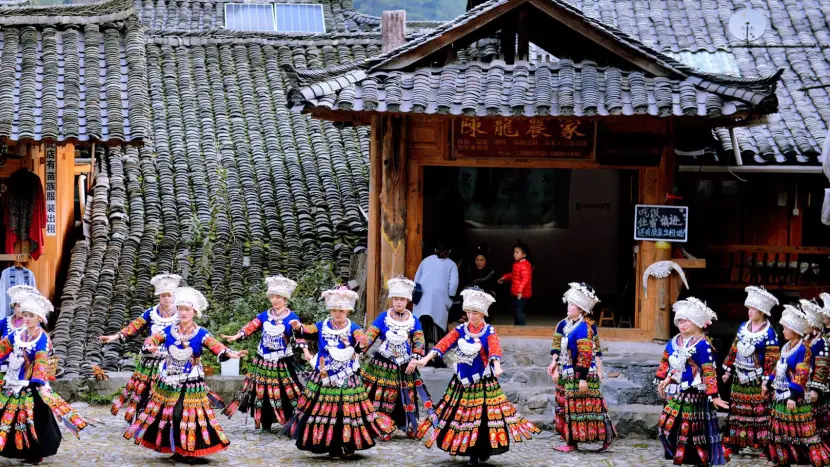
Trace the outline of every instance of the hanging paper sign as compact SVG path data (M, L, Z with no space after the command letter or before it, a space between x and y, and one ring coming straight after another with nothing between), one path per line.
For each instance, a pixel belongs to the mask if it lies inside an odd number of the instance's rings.
M635 211L634 240L677 242L686 242L688 238L688 206L640 205L635 205Z
M52 143L46 144L45 159L45 187L46 209L46 236L56 236L56 197L57 193L56 186L56 176L57 154L56 145Z

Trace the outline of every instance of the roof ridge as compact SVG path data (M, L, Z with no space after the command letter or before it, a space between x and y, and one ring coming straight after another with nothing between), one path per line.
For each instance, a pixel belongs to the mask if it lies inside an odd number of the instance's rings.
M512 2L521 3L530 3L534 1L542 1L551 3L581 18L587 24L596 30L615 37L619 43L645 54L658 61L663 66L674 72L684 76L692 72L692 68L664 53L645 44L613 26L587 16L582 10L561 0L489 0L469 10L452 21L448 22L421 36L416 41L407 43L397 48L375 57L371 61L372 65L369 70L375 70L390 60L412 49L439 37L447 31L464 24L470 20L475 18L498 6Z
M30 4L0 5L0 25L20 26L27 25L56 25L60 24L77 25L109 22L123 20L135 15L135 9L132 0L107 0L90 4L34 6Z
M345 17L354 21L359 24L365 24L375 26L379 26L381 22L381 17L360 12L352 8L347 9L343 9L342 13ZM411 21L407 20L406 25L408 26L424 28L437 27L450 21L442 21L438 20L432 21L427 20Z

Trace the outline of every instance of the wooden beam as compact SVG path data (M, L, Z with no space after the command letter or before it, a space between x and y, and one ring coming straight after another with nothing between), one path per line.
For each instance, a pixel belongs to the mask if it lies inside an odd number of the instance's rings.
M511 21L506 21L500 33L501 51L504 57L505 63L509 65L515 63L516 49L516 35L517 33L515 25Z
M406 260L405 275L410 278L414 278L416 272L422 258L422 246L423 198L423 166L410 161L408 164L408 181L406 207L406 230L407 234L406 239Z
M518 29L517 27L518 41L517 54L519 60L529 60L529 19L528 17L529 13L526 7L518 12Z
M707 245L703 246L703 251L714 252L722 252L726 253L733 252L739 252L769 254L777 253L780 254L799 254L822 255L830 255L830 248L826 247L794 246L777 246L757 245L735 244L726 244L724 245Z
M380 200L382 169L381 143L385 126L385 121L388 117L376 115L372 120L370 143L369 180L369 217L367 255L366 315L367 322L371 322L377 315L379 308L378 299L381 290L380 283Z
M385 284L389 279L405 273L406 263L406 231L407 169L406 149L407 145L407 130L406 119L402 117L388 117L386 121L381 148L383 166L382 171L380 197L380 289L378 304L381 308L386 306L386 295Z
M667 341L670 337L670 312L673 298L670 283L664 279L657 279L651 276L648 280L648 290L653 292L649 294L647 298L642 294L642 289L639 285L636 290L635 327L650 331L653 341ZM673 143L673 127L669 125L667 143L663 150L660 166L651 168L642 169L640 176L640 204L665 204L665 194L672 190L676 162ZM637 257L637 283L640 284L640 280L646 268L655 262L671 259L671 249L658 249L655 242L641 241L638 246L639 250Z

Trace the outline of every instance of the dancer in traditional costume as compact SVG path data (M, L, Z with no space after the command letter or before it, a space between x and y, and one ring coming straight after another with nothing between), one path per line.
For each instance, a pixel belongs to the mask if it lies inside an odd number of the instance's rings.
M209 303L199 291L188 287L180 287L174 293L174 305L177 309L179 321L146 338L143 349L152 354L161 349L166 351L145 407L123 436L127 439L135 438L135 443L162 453L173 453L172 460L193 463L204 463L203 457L228 448L229 440L218 422L213 410L214 405L221 407L221 403L210 391L206 383L200 359L204 352L209 351L222 361L247 356L247 351L232 351L216 339L205 329L194 323L194 316L201 318Z
M0 358L7 358L8 368L0 386L0 457L23 459L24 463L39 464L43 458L57 454L62 438L55 418L59 419L76 436L88 424L62 398L51 390L48 381L48 353L51 346L49 337L41 325L53 310L52 304L39 293L19 292L11 296L21 308L24 320L24 328L18 330L0 340Z
M593 289L585 283L570 283L570 289L563 295L563 301L568 305L566 318L559 322L555 331L551 348L552 361L547 370L556 384L555 428L566 444L554 449L561 452L570 452L578 449L578 443L603 442L600 452L608 449L616 436L605 402L600 391L600 385L602 378L602 353L600 349L597 327L593 321L586 317L599 301Z
M390 415L398 428L407 433L410 438L414 438L417 427L418 413L418 397L422 400L428 412L432 409L432 401L417 370L411 373L406 372L409 361L424 357L425 342L420 323L406 307L411 300L416 283L404 277L399 277L388 280L389 297L392 301L392 308L380 314L366 332L365 341L360 343L364 351L370 348L377 338L383 341L369 363L363 366L361 373L375 410Z
M159 334L167 327L178 322L178 314L173 304L173 294L179 285L181 277L174 274L158 274L150 280L155 289L155 295L159 297L159 303L143 312L143 314L131 322L116 334L100 337L101 343L108 343L117 340L123 341L143 334L146 328L149 335ZM149 353L142 350L139 362L123 391L113 402L111 413L116 416L125 403L127 404L125 419L128 423L132 423L137 413L141 412L149 394L153 380L166 356L166 350L160 349L155 353Z
M221 336L230 342L249 337L257 331L262 330L259 346L242 386L223 413L230 418L238 410L252 415L257 429L261 427L265 431L269 431L274 422L284 425L292 416L303 387L298 378L298 370L294 361L292 345L293 331L290 322L300 318L285 306L297 286L296 282L280 275L266 278L267 292L272 308L262 312L233 336ZM293 343L301 349L307 361L312 359L305 340L297 338Z
M351 457L355 451L369 449L375 445L375 439L384 437L396 429L388 415L376 411L368 398L368 392L359 374L359 356L354 349L363 338L363 332L359 326L348 319L348 314L353 311L358 294L344 287L322 292L331 317L312 325L302 325L297 319L291 323L294 330L309 338L317 338L318 352L314 359L314 371L305 388L296 408L294 417L286 424L286 430L296 441L296 446L301 450L322 454L327 453L333 457Z
M783 335L786 342L781 350L781 356L777 364L773 384L774 393L771 414L771 424L768 451L769 460L778 466L786 466L794 464L810 464L814 466L830 466L830 452L817 434L810 401L806 393L806 388L810 378L812 354L804 339L811 329L805 312L791 305L785 305L780 322L783 328Z
M816 302L803 299L799 301L801 309L805 312L811 329L804 337L805 343L810 349L812 355L811 372L810 380L807 385L809 400L811 404L817 432L820 439L825 442L829 441L828 436L828 413L830 401L830 389L828 378L830 371L830 339L824 332L824 320L828 318L827 312Z
M412 372L416 368L425 366L432 358L441 357L449 351L454 350L456 359L455 374L450 382L443 398L437 405L434 413L422 422L417 433L418 440L426 437L425 446L430 447L437 442L438 447L453 456L470 456L469 465L477 465L495 455L509 451L511 437L517 442L521 442L523 437L529 439L540 430L516 411L503 392L497 379L502 373L501 363L502 353L499 339L494 327L485 322L490 305L495 302L492 296L477 288L467 288L462 293L464 310L468 318L467 323L458 326L449 333L423 358L410 363L407 371Z
M735 339L723 364L724 373L722 382L727 383L732 377L730 412L724 432L724 442L735 455L743 448L750 448L763 450L766 446L769 434L769 414L771 394L769 387L773 379L775 366L780 356L780 348L775 330L768 319L774 306L778 305L778 300L762 287L751 286L746 288L747 296L745 304L748 310L748 320L740 325Z
M675 313L674 322L681 332L667 343L655 380L660 395L666 402L658 424L659 437L664 447L666 459L673 459L675 465L724 465L730 458L722 442L717 420L716 408L728 409L730 405L719 397L715 361L715 351L702 331L718 316L706 304L693 297L674 303L673 308Z
M33 294L40 295L39 289L26 285L16 285L8 289L7 293L10 299L10 304L13 310L13 314L0 319L0 338L7 337L26 327L23 317L23 313L20 304L20 300L28 294ZM5 373L8 368L8 357L0 359L0 373Z

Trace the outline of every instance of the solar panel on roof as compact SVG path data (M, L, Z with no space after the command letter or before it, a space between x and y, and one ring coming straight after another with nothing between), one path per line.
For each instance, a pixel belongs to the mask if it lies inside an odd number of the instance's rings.
M254 31L271 32L275 31L275 20L272 5L268 4L247 4L229 3L225 5L225 28L230 30L245 31Z
M325 28L322 4L274 4L276 20L276 31L282 32L323 33L325 33Z

